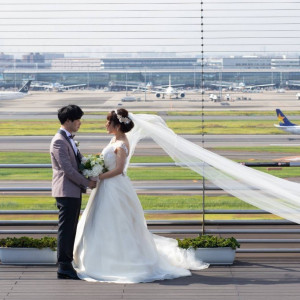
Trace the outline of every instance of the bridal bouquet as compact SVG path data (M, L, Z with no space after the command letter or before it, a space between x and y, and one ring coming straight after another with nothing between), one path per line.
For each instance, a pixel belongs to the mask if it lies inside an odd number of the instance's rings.
M81 172L85 177L89 177L93 180L97 180L99 175L106 172L108 170L104 163L104 159L102 155L89 155L85 157L82 157L81 163L79 168Z

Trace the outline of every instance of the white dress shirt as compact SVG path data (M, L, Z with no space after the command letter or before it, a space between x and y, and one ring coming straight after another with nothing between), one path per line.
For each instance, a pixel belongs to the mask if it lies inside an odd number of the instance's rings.
M72 133L69 133L66 129L62 128L59 128L64 131L65 131L65 132L71 143L75 153L77 156L78 150L76 146L75 142L73 138L70 138L71 134Z

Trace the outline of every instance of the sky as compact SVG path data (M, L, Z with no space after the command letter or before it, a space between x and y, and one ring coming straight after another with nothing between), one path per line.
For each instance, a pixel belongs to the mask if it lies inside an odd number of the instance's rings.
M0 52L10 53L19 56L24 53L33 52L60 52L70 56L101 57L107 55L142 53L156 52L164 55L172 53L181 56L192 56L199 55L203 47L206 56L255 55L286 55L297 57L300 53L300 2L296 0L286 1L282 0L242 1L216 0L203 1L202 7L200 1L188 0L90 0L83 1L75 0L30 0L26 3L20 0L0 0Z

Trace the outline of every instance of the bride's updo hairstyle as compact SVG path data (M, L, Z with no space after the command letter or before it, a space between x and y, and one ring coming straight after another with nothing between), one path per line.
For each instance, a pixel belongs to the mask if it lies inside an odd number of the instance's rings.
M128 117L128 112L126 109L120 108L122 109L118 109L111 111L107 116L107 121L108 119L109 123L113 123L113 126L120 125L120 130L125 133L130 131L134 126L134 124L132 120Z

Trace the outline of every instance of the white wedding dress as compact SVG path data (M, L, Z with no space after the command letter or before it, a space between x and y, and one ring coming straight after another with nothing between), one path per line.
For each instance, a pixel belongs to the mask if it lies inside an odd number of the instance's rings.
M74 250L74 266L80 278L89 281L113 282L118 283L128 283L149 282L157 280L169 279L191 275L189 269L202 269L207 268L208 264L200 262L195 259L193 250L185 250L178 248L176 240L151 234L147 228L142 207L130 180L125 173L111 178L101 180L92 192L85 210L78 224ZM115 148L122 147L128 155L128 151L125 144L118 142L114 143L111 141L102 152L106 166L111 170L115 168L116 162Z

